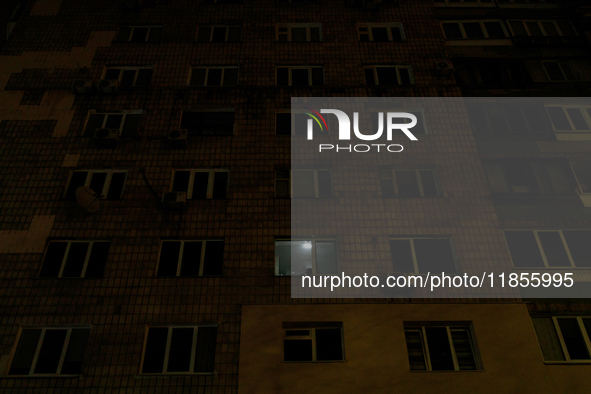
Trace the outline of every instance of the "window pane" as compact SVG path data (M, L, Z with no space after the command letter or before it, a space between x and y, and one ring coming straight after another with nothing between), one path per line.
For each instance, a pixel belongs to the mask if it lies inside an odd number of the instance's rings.
M177 241L163 241L162 243L158 271L158 276L176 276L177 269L181 242Z
M442 272L451 274L456 272L455 263L449 239L414 239L413 241L415 249L415 253L420 274L425 274L429 272L434 273L438 273Z
M324 84L324 75L323 68L319 67L314 67L311 69L312 75L312 85L317 86L323 86Z
M162 27L152 27L150 30L148 40L150 42L160 42L162 37Z
M116 68L114 69L107 69L105 75L104 79L109 80L118 80L121 72L121 69Z
M119 32L117 39L119 41L129 41L130 36L132 31L132 28L130 27L122 27Z
M215 172L214 175L213 193L212 196L213 199L225 199L227 191L228 184L228 180L229 172Z
M317 173L318 185L319 193L319 197L332 197L333 193L332 192L332 183L331 172L327 170L318 170Z
M168 331L168 328L162 327L157 328L149 328L148 335L142 370L142 373L162 373L163 369L165 354Z
M136 27L134 30L130 41L133 42L145 42L148 32L148 28L144 27Z
M312 262L312 241L291 241L291 272L287 274L296 275L313 275Z
M306 40L306 28L293 28L291 29L292 33L292 41L295 42L305 42Z
M341 333L342 329L341 328L323 329L316 328L316 341L317 361L339 360L343 360L343 354Z
M322 242L318 241L316 244L316 274L336 274L337 272L336 246L335 242Z
M206 69L204 68L196 68L192 70L191 80L190 85L193 86L204 86L205 81Z
M120 86L123 87L129 87L133 86L135 77L137 70L123 70L123 77L122 75Z
M119 129L122 121L123 119L123 115L121 114L110 114L107 116L107 120L105 124L105 128L110 128Z
M533 318L532 319L539 343L545 360L550 361L564 361L565 359L559 339L552 318Z
M427 342L432 370L455 370L454 365L446 327L426 327L425 329L427 338Z
M396 182L398 189L398 196L405 197L420 197L420 193L416 175L414 170L410 171L395 171Z
M106 172L95 172L92 176L89 186L100 198L104 197L103 194L104 185L106 180L107 174Z
M476 22L464 22L463 25L465 31L467 36L467 38L473 39L484 38L484 34L480 25L480 23Z
M366 84L369 85L375 85L374 70L373 68L367 68L365 69L364 69Z
M460 370L476 370L477 368L473 353L471 342L470 334L468 329L452 329L451 334L455 352L459 367Z
M312 361L312 340L284 340L284 361Z
M313 171L293 171L293 197L315 197L314 188L314 176Z
M275 261L279 275L291 275L291 257L292 259L291 250L291 241L275 241Z
M45 334L34 370L34 374L41 374L45 373L50 374L57 373L58 364L63 350L63 347L66 336L67 330L63 329L51 329L45 331Z
M387 28L385 27L373 27L372 30L373 36L373 40L376 42L384 42L389 41L388 36Z
M293 69L291 70L292 76L292 86L309 86L309 70L307 69Z
M89 242L72 242L70 246L64 269L62 273L62 277L80 277L82 272L83 266L89 246Z
M415 272L415 268L413 262L411 247L411 240L389 240L391 256L394 272L401 272L410 273Z
M533 231L506 231L505 236L513 263L515 267L544 267L544 263L541 256Z
M484 22L485 28L488 34L489 38L496 39L501 39L506 37L504 31L500 22Z
M213 30L212 42L225 42L226 40L226 36L227 28L225 27L214 27Z
M311 37L311 41L313 42L317 42L320 41L320 28L310 28Z
M591 267L591 231L563 231L566 242L576 267Z
M207 193L209 181L210 173L206 172L199 171L194 173L194 181L192 195L192 199L207 199Z
M238 79L238 68L227 68L224 70L224 74L223 85L226 86L232 86L237 85Z
M573 123L576 130L589 130L589 127L586 122L582 114L581 109L577 108L566 108L566 111L572 122Z
M554 126L555 130L573 130L564 111L562 107L546 107L548 113Z
M17 348L10 368L9 375L25 375L29 374L38 344L42 329L24 329L21 334Z
M446 39L461 39L463 38L462 33L460 27L458 23L442 23Z
M405 335L410 367L411 370L421 370L423 371L427 369L424 356L422 342L422 335L420 330L405 330Z
M401 29L396 27L392 27L391 30L391 32L393 40L394 41L399 42L397 41L402 41L402 36Z
M48 246L47 250L39 276L40 277L57 277L62 264L65 253L68 243L66 242L50 242Z
M72 174L67 192L65 198L69 200L75 200L75 193L78 188L85 185L86 179L88 175L88 171L76 171L72 173Z
M531 36L543 36L543 34L537 22L525 22L525 24L529 30Z
M116 199L120 199L122 194L123 189L127 173L121 172L118 173L113 173L109 187L107 197L107 199L111 200Z
M96 130L103 127L103 124L105 116L104 114L91 114L88 119L84 135L86 137L93 137L94 134Z
M403 85L408 85L412 84L411 76L410 72L410 68L402 67L398 68L398 70L400 77L400 84Z
M85 277L90 278L98 278L103 277L105 264L107 259L110 246L110 242L100 242L94 241L86 270Z
M565 250L560 234L556 231L549 232L543 231L545 232L538 232L538 236L539 238L549 266L569 266L571 265Z
M206 250L205 251L203 273L204 276L222 275L223 260L224 250L224 241L207 241L205 245Z
M289 85L288 72L288 68L277 68L277 85L280 86L285 86Z
M571 164L582 193L591 193L591 162L575 162Z
M543 27L545 31L547 36L559 36L558 30L556 28L553 22L542 22L542 27Z
M214 372L215 352L217 336L217 327L198 327L198 334L194 368L194 372Z
M590 359L590 356L578 323L576 318L559 318L557 320L569 355L571 360L583 360Z
M548 74L551 81L563 81L566 79L565 78L558 64L558 62L543 62L543 64Z
M279 135L291 135L291 113L276 113L276 134Z
M378 84L381 85L398 85L398 79L395 67L377 67L376 70L377 70Z
M210 42L211 30L213 28L209 27L200 27L198 33L197 41L200 42Z
M202 250L202 241L193 242L189 241L185 241L183 251L182 262L180 276L198 276L199 274L200 265Z
M63 374L80 374L85 350L90 332L90 329L72 329L71 335L69 341L61 372Z
M190 177L190 171L175 171L174 174L173 182L172 191L179 192L187 192L188 190L189 183Z
M193 337L193 328L173 328L172 333L168 361L167 372L189 372L190 366Z
M559 28L561 31L563 36L577 36L576 32L570 23L571 22L565 21L558 21L557 23Z
M509 21L510 26L513 32L514 36L528 36L528 34L522 21Z
M437 190L434 175L432 171L422 170L424 171L420 171L421 180L423 188L424 196L427 197L437 197Z
M210 68L208 71L207 82L207 86L221 86L222 69L216 68Z

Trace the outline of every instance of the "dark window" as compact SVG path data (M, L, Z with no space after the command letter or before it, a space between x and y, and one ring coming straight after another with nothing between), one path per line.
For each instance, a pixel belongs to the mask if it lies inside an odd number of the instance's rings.
M80 374L86 346L90 332L90 328L40 328L36 329L23 329L21 333L14 357L8 375L37 375L41 374L62 375Z
M196 68L192 69L190 86L235 86L238 82L238 67L207 67L205 68Z
M330 170L293 170L292 175L293 179L292 198L329 198L333 196L332 185L332 178Z
M153 72L153 67L111 67L106 69L104 76L104 80L119 80L121 88L130 87L144 87L149 85Z
M48 246L39 276L40 277L76 277L97 278L102 277L110 246L110 242L106 241L51 241Z
M277 67L277 86L324 86L324 73L322 67Z
M133 112L109 113L96 113L92 110L89 114L84 133L84 137L93 137L96 130L101 128L114 129L118 129L121 137L131 137L137 135L141 122L142 114Z
M342 335L342 323L338 322L304 323L296 322L283 323L284 329L284 361L293 362L336 361L340 361L344 360L343 342Z
M408 353L411 370L436 371L444 371L475 370L479 369L477 365L471 331L469 327L437 326L424 326L422 327L405 327L405 333Z
M550 361L568 361L591 360L591 343L588 339L591 338L591 317L534 317L532 319L541 349L545 360Z
M591 194L591 162L587 161L577 161L570 164L572 168L579 186L580 193L585 194Z
M173 175L172 186L172 191L177 192L187 192L186 199L225 199L227 192L229 180L229 174L227 170L176 170Z
M450 241L448 238L414 238L410 239L390 239L391 256L394 272L419 273L419 274L436 273L442 272L452 274L456 272L456 266Z
M224 240L194 241L184 240L186 241L162 241L158 270L157 276L218 276L222 275L224 248Z
M591 107L547 106L546 109L555 131L572 131L589 132L591 123Z
M275 125L276 135L291 135L291 113L276 113Z
M200 26L199 29L197 39L198 42L240 42L241 40L242 27L238 26Z
M438 192L433 171L425 169L409 170L393 170L385 169L379 172L380 180L382 191L382 197L438 197Z
M523 60L506 60L502 61L492 60L483 61L479 60L466 60L457 58L453 60L456 71L455 75L457 80L460 85L468 87L478 87L492 89L497 89L521 87L528 86L532 82Z
M409 85L414 83L411 67L407 65L402 65L400 66L377 66L366 68L364 70L367 85Z
M217 335L217 326L180 327L149 327L148 332L142 368L142 374L155 373L160 374L184 372L195 373L214 373L215 350Z
M88 171L74 171L70 179L65 198L69 200L75 200L75 193L78 188L82 186L87 186L95 192L100 199L115 200L121 198L127 175L127 171L109 170L90 170Z
M232 135L234 126L234 111L206 112L201 112L183 111L181 122L181 129L187 129L190 135L212 136L227 135Z

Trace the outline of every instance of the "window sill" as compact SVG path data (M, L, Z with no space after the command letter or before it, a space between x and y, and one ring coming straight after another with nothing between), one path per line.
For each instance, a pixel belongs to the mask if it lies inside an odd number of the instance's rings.
M0 376L0 379L21 379L26 378L24 379L37 378L75 378L82 379L84 375L78 374L37 374L33 375L10 375Z
M184 376L217 376L217 372L187 372L165 373L154 373L138 374L134 375L134 379L155 378L166 378Z

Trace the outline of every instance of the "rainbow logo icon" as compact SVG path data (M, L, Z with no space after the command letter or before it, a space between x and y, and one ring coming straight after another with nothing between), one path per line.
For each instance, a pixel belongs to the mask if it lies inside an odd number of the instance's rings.
M304 113L308 115L315 120L318 125L323 133L324 131L323 123L326 128L326 132L328 132L328 127L326 122L322 115L318 112L312 109L306 107L302 107L305 109L313 112L314 113L304 111ZM321 124L320 120L323 120Z

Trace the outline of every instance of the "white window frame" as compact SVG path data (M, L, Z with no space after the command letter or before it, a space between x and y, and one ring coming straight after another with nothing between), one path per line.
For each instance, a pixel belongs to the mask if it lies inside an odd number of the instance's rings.
M420 198L425 198L425 196L424 191L423 183L420 172L423 171L429 171L433 174L434 180L437 196L435 197L430 196L426 198L437 198L440 194L439 187L437 181L437 176L435 170L428 168L418 168L414 169L390 169L391 177L390 179L393 183L394 192L396 197L400 196L399 194L396 175L396 171L403 172L401 171L411 172L411 171L415 173L415 178L417 181L419 190ZM388 179L386 178L380 178L383 179Z
M306 42L323 42L321 23L277 23L276 26L276 42L284 42L279 40L279 35L284 35L288 38L286 42L292 42L292 28L306 28ZM319 28L319 41L312 41L311 36L311 28ZM288 29L285 33L280 31L280 29Z
M322 85L313 85L312 72L312 68L319 68L322 70L323 78L323 83L325 83L324 68L323 66L276 66L276 86L286 86L284 85L278 85L278 71L280 68L284 68L288 69L288 86L293 88L292 75L292 70L299 70L304 69L308 71L308 85L306 85L310 87L319 86L324 86ZM296 86L299 87L304 87L302 86Z
M319 194L318 171L329 171L331 178L331 188L333 192L334 197L334 192L333 185L332 180L333 182L333 177L332 170L328 169L309 169L311 170L303 169L299 169L295 172L313 172L314 192L314 197L309 198L320 198ZM290 177L289 182L289 186L290 194L289 198L294 198L292 193L293 187L293 171L295 170L290 169L289 172ZM275 177L275 193L276 195L276 184L278 179ZM275 176L277 175L277 170L275 170ZM283 177L278 180L285 180Z
M119 136L122 133L124 125L126 121L126 117L128 114L133 115L138 115L136 114L142 115L144 110L126 110L106 112L98 112L95 110L89 110L84 125L83 130L86 130L88 121L91 115L95 114L98 115L105 115L103 121L101 128L105 128L107 123L109 115L118 116L122 116L122 118L118 128L119 130Z
M202 324L198 325L162 325L146 326L141 361L140 365L143 367L146 355L148 335L150 328L168 328L166 345L163 363L162 367L163 371L158 373L143 373L140 369L140 374L149 376L158 375L211 375L216 373L214 372L193 372L195 365L195 359L197 348L198 333L200 327L218 327L218 324ZM186 372L182 371L180 372L176 371L170 372L166 371L170 354L170 350L173 328L193 328L193 336L189 371ZM216 350L214 352L218 349L215 345Z
M84 261L82 270L79 278L84 278L88 267L88 263L93 249L94 243L110 243L110 241L102 240L83 241L77 240L54 240L49 243L66 243L68 244L64 253L57 278L62 278L63 273L72 243L84 243L88 244L88 247ZM67 278L73 278L72 276ZM46 250L47 253L47 247Z
M153 72L154 66L105 66L100 80L105 80L106 75L109 70L120 70L119 73L118 81L121 82L124 71L131 71L129 70L135 71L135 74L133 82L131 86L135 88L140 70L152 70Z
M414 85L415 81L414 76L411 65L373 65L371 66L365 66L364 71L367 69L372 69L373 71L374 77L375 86L388 86L390 85L383 85L379 83L377 68L391 68L396 70L396 73L398 84L397 86L407 86ZM402 84L401 82L400 69L404 69L408 70L409 75L410 79L410 85ZM374 85L368 85L369 86L374 86ZM367 82L366 80L366 86ZM364 76L365 78L365 73Z
M338 244L335 238L276 238L274 241L274 249L275 271L275 276L291 276L291 274L285 275L279 273L279 264L278 257L276 252L277 242L290 242L290 244L293 242L307 242L312 244L311 250L312 262L312 275L318 275L317 273L316 242L331 242L335 244L335 258L337 265L337 271L339 266L338 253Z
M40 335L32 362L28 374L24 375L6 375L10 377L19 377L30 376L34 377L73 376L80 376L80 374L61 374L62 369L72 332L73 329L91 329L91 326L87 325L77 326L68 326L43 326L45 327L28 326L20 327L18 335L7 367L7 371L9 371L16 355L17 348L20 343L21 337L24 330L38 329L42 330ZM45 373L41 374L35 374L34 370L37 363L40 351L44 340L45 334L48 330L67 330L67 331L57 368L56 373L49 374Z
M546 60L541 62L542 64L542 68L549 82L564 83L572 82L577 81L580 79L578 75L576 67L568 60L564 61L554 60ZM561 71L564 78L563 80L556 80L552 79L546 67L546 63L556 63ZM566 72L564 70L563 64L567 63L566 64L570 67L575 79L569 79Z
M554 123L551 121L553 131L557 133L591 133L591 106L581 105L546 105L545 108L552 107L557 107L562 108L565 115L569 123L572 128L571 130L559 130L555 129ZM571 108L579 109L583 117L589 128L588 130L583 130L577 129L568 112L566 110ZM548 115L551 119L549 113Z
M396 28L399 29L401 37L401 41L406 41L405 32L404 34L403 24L399 22L393 23L357 23L357 33L358 39L361 43L361 35L367 34L369 42L374 42L373 33L372 28L386 28L388 36L388 42L399 42L394 40L392 32L392 28ZM366 32L362 32L362 29L366 29Z
M125 28L130 28L131 30L129 35L126 39L125 41L130 43L134 32L136 28L147 28L148 30L145 40L142 42L150 42L149 39L151 32L152 28L158 28L162 29L163 27L164 26L156 25L152 25L144 26L138 25L135 25L131 26L122 26Z
M570 250L563 233L564 230L528 230L510 229L504 231L514 231L533 232L537 246L543 261L545 267L519 267L515 266L513 260L513 256L511 255L509 245L506 237L504 233L505 242L510 255L512 264L516 269L525 270L531 269L538 270L542 268L548 268L553 270L574 269L589 269L589 267L577 267L574 263ZM569 266L551 266L549 265L540 239L538 233L541 232L558 232L564 248L568 258L571 265ZM565 231L585 231L587 230L569 229Z
M107 174L103 188L100 194L98 195L99 199L105 199L107 198L113 174L118 173L124 173L125 175L124 186L123 184L122 192L118 199L120 199L123 193L125 187L125 183L127 180L128 170L104 169L78 169L73 171L72 171L69 177L68 184L65 193L67 193L74 173L77 172L87 172L87 176L85 181L84 186L89 187L91 183L92 177L94 174L103 173Z
M241 25L231 25L219 24L221 25L203 24L205 25L199 26L199 29L203 27L206 27L211 28L210 34L209 41L205 41L211 43L213 42L213 36L215 28L225 28L225 34L224 43L229 43L228 39L229 33L230 28L234 28L238 27L241 28L240 38L242 39L242 34L243 26ZM239 41L233 42L231 43L238 43L242 41L240 39ZM199 35L199 30L197 33L197 38Z
M156 271L157 273L160 266L161 261L162 247L165 242L180 242L181 245L179 250L179 254L177 262L177 268L175 277L186 277L181 275L182 265L182 259L183 259L185 243L192 243L201 242L201 252L199 266L199 272L198 276L203 278L203 272L205 264L205 254L208 242L220 242L224 243L224 239L191 240L169 239L165 239L160 241L160 248L158 260L158 265Z
M442 325L427 326L405 326L403 331L412 331L419 332L421 341L426 369L425 371L410 370L414 372L433 372L430 358L426 328L429 327L433 327L446 328L450 348L454 366L454 371L467 371L465 370L460 370L454 345L451 333L453 331L464 331L468 332L472 354L475 362L476 368L474 371L482 370L480 359L475 342L475 338L472 325L466 327Z
M588 334L583 322L583 318L591 318L586 316L552 316L552 320L554 325L555 330L561 346L561 349L565 358L563 362L570 363L591 363L591 359L585 359L581 360L577 359L573 360L571 359L563 336L560 327L558 323L558 319L563 318L576 318L580 330L584 340L587 347L587 350L591 357L591 340ZM555 360L548 360L547 362L554 363L561 361Z
M536 22L544 37L549 37L542 23L552 22L556 30L559 34L559 37L566 37L561 30L557 22L568 22L571 26L576 35L579 36L576 29L570 20L540 20L518 19L507 19L507 25L511 33L511 36L515 37L515 34L512 28L511 22L521 22L527 33L529 37L540 37L538 36L532 36L532 35L527 24L528 23Z
M579 163L586 163L590 165L591 167L591 161L580 160L570 161L570 167L572 171L580 193L582 195L590 195L591 191L585 192L583 190L581 183L578 178L576 172L573 166Z
M452 255L454 261L454 265L457 272L457 258L455 250L453 246L453 239L450 237L440 236L442 237L389 237L389 240L393 240L400 241L405 240L410 241L411 254L413 262L414 271L413 273L417 275L426 275L420 273L419 266L416 255L414 240L439 239L444 239L449 241L449 244ZM399 273L395 271L394 273Z
M198 85L198 87L206 87L211 86L215 87L232 86L237 86L239 77L239 66L194 66L190 68L188 81L186 86L191 86L191 82L193 75L194 70L199 69L205 69L205 74L204 81L203 85ZM221 81L220 85L207 85L209 71L213 69L221 69L222 71L221 77ZM225 71L228 69L234 69L238 71L237 81L236 85L224 85Z
M441 21L441 28L444 36L446 40L490 40L488 39L499 40L507 39L510 37L506 27L502 20L498 19L493 19L489 20L449 20ZM464 28L463 23L479 23L481 30L485 36L481 38L468 38ZM505 35L505 38L490 38L487 30L484 24L489 22L498 22L502 28ZM454 23L458 25L462 34L462 38L449 38L445 35L445 31L443 25L446 23Z
M340 360L317 360L316 332L317 329L323 329L324 327L311 327L301 328L297 327L291 328L283 328L283 341L287 340L291 340L295 341L300 340L311 340L312 352L312 360L296 361L285 361L285 352L283 352L283 363L300 363L323 362L341 362L345 361L345 350L344 343L343 326L338 327L336 326L334 327L325 327L330 329L341 329L341 350L343 358ZM288 336L286 331L301 331L304 330L308 330L310 335L304 335L298 336L292 335Z
M227 183L226 188L226 193L229 188L229 179L230 181L229 173L229 169L172 169L172 175L170 189L171 193L173 190L175 173L178 171L191 171L186 198L189 199L193 199L192 194L194 186L195 174L200 172L204 172L208 173L208 182L206 195L206 199L212 199L213 193L214 183L215 177L215 173L219 173L224 172L228 173Z

